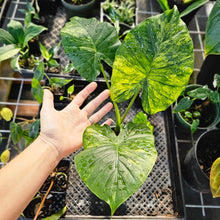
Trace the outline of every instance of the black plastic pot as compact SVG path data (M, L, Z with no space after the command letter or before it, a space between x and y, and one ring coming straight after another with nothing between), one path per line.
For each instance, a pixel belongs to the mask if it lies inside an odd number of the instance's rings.
M205 193L210 193L209 174L207 174L207 170L211 168L212 163L220 156L220 129L214 129L206 132L201 135L198 139L196 143L190 150L187 154L184 160L182 169L183 175L184 178L187 182L194 190Z
M91 0L91 1L85 4L80 5L76 5L68 3L69 2L65 0L61 0L61 2L65 9L67 15L67 19L68 19L74 16L84 17L88 18L92 16L92 11L94 6L95 0Z
M206 111L206 115L204 112L204 117L208 116L209 113L210 117L211 118L207 121L209 122L204 122L204 124L201 120L200 124L197 129L202 130L204 130L212 128L216 126L220 121L220 103L214 104L211 103L209 107ZM191 126L183 117L180 112L176 113L176 115L175 113L178 124L187 130L189 130ZM188 85L185 90L186 92L190 91L199 87L201 87L201 85L193 84L192 85ZM207 112L208 110L208 113Z

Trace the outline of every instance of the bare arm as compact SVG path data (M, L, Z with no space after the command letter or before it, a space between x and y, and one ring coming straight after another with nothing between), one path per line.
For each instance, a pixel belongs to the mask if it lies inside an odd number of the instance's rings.
M56 111L53 106L53 97L50 91L46 90L44 92L44 98L41 113L41 131L39 137L29 146L6 166L0 170L0 219L17 219L27 205L39 189L47 177L56 166L62 158L79 149L82 145L82 136L84 131L87 126L91 125L91 123L88 119L89 116L95 124L105 115L105 114L111 110L112 104L108 103L97 112L92 114L101 103L109 97L109 90L104 91L81 110L80 107L90 93L94 91L96 87L96 83L90 83L86 88L82 90L66 108L61 111ZM110 124L112 120L107 120L106 123Z

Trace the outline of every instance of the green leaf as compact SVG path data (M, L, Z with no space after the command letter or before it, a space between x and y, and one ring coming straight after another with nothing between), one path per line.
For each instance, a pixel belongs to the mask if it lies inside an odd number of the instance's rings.
M20 65L19 64L20 54L16 56L10 60L10 66L11 66L13 70L20 72Z
M218 0L217 0L209 16L206 27L205 46L205 56L207 56L210 54L220 54L220 37L219 39L220 33L220 1Z
M112 66L115 57L115 53L117 49L120 44L117 33L114 27L110 24L106 22L100 22L94 18L89 19L77 17L73 17L70 22L67 22L65 26L61 31L62 42L64 50L66 54L72 62L79 73L79 74L85 78L89 81L94 81L100 73L101 69L101 60L104 60L108 65Z
M22 23L14 20L11 20L7 26L8 32L13 36L16 41L17 46L19 44L23 45L21 44L23 44L24 36L24 32L23 28Z
M11 58L19 53L20 49L21 48L18 48L15 44L11 44L9 45L8 45L0 47L0 62L4 60L6 60L10 58Z
M49 60L48 61L48 66L51 67L58 67L59 65L55 59L51 59Z
M48 61L51 57L51 56L47 50L47 49L43 44L39 43L40 47L40 50L43 57Z
M30 22L26 27L24 34L24 36L23 47L27 46L28 42L33 38L37 36L44 31L48 29L47 28L43 26L34 24L35 23Z
M31 126L29 130L29 137L34 138L34 139L38 136L40 127L40 120L38 119L34 121Z
M60 218L67 210L67 206L66 206L61 209L61 210L54 214L48 217L44 218L41 219L43 220L56 220L60 219Z
M193 54L193 44L187 28L183 21L180 18L176 6L174 9L165 11L163 14L148 18L135 27L128 33L123 42L117 51L113 68L113 72L111 80L112 85L111 92L111 97L113 101L122 102L128 99L142 89L142 105L145 111L150 114L154 114L159 111L163 111L175 101L188 83L191 74L193 70L194 61Z
M180 15L180 17L183 17L195 10L200 7L207 3L209 0L196 0L196 1L189 5Z
M215 89L216 87L217 89L217 91L220 87L220 75L219 74L215 74L214 77L213 85Z
M39 62L39 63L34 72L34 78L38 80L39 82L43 79L44 75L44 63L43 62Z
M43 89L39 81L35 78L33 78L32 81L31 87L31 91L36 100L41 104L43 100Z
M195 100L192 100L188 97L183 97L177 104L174 108L173 110L173 114L174 113L180 112L186 110L190 108L194 101Z
M207 99L205 98L209 97L211 91L210 90L207 86L202 86L204 87L200 87L195 89L188 92L187 91L187 95L188 95L193 98L198 99Z
M74 85L70 86L67 90L67 92L69 95L73 94L74 90Z
M52 78L49 80L49 84L53 87L56 88L61 87L67 84L72 80L70 79L71 80L59 78Z
M85 130L83 137L83 142L84 150L75 156L75 162L76 168L81 178L92 192L101 199L107 202L110 206L112 215L118 207L136 191L143 184L151 170L157 158L157 152L154 146L154 137L149 128L144 124L135 124L130 122L122 128L120 133L117 137L109 126L92 125Z
M11 137L14 144L15 144L19 142L22 136L22 129L20 125L20 124L13 122L10 123L10 127Z
M211 92L209 97L212 103L216 104L220 102L220 93L219 95L218 91L213 91Z
M158 0L158 2L160 5L162 10L165 11L170 9L168 2L168 0Z
M6 107L3 107L0 112L0 114L4 120L9 121L11 120L13 116L13 112L11 111L12 110Z
M16 41L12 35L8 32L5 30L1 28L0 29L0 42L4 43L2 44L8 44L6 45L11 44L15 44L16 42Z
M220 197L220 157L218 157L214 162L211 167L210 180L210 184L211 190L213 197L213 198Z
M10 151L11 150L7 149L3 151L0 157L2 163L8 163L10 158Z
M200 122L199 119L194 119L196 120L193 120L191 127L191 132L194 133L197 129L199 125Z
M145 123L150 129L153 134L153 130L154 128L151 124L149 120L148 122L148 118L147 115L143 112L139 112L135 117L133 121L135 123Z

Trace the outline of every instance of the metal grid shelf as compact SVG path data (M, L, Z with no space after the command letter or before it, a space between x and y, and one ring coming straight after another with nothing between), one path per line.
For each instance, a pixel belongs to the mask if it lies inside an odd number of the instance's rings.
M151 173L149 178L144 184L144 188L142 187L120 208L119 212L120 216L115 216L112 218L121 219L131 218L164 219L173 219L177 218L176 213L176 206L183 206L182 201L181 187L183 183L183 189L185 209L186 213L182 210L180 210L182 217L188 220L193 219L218 219L220 215L220 199L212 199L211 194L205 194L194 191L182 178L182 182L175 183L173 179L180 169L179 164L173 161L169 154L171 150L165 146L173 145L175 154L175 145L171 136L175 134L176 141L179 153L176 156L182 161L187 151L195 142L199 134L191 135L191 133L183 134L180 128L175 123L175 131L172 126L173 117L169 109L168 114L164 113L160 113L150 119L155 126L156 144L159 154L159 159L154 169ZM69 192L67 195L69 206L66 218L73 219L90 219L94 218L103 219L109 219L104 211L102 216L97 216L97 210L91 210L91 203L95 202L94 204L100 207L104 210L106 206L100 201L88 190L80 179L74 168L73 160L74 154L68 157L72 162L72 167L70 177ZM191 80L195 82L197 74L198 74L205 58L204 53L204 46L205 28L208 15L213 5L210 1L207 6L200 9L188 27L194 44L195 63L193 76ZM23 106L27 108L33 106L39 109L39 104L35 103L26 103L22 102L23 98L23 92L26 86L31 83L31 79L17 78L12 75L8 78L8 74L0 77L0 85L5 85L10 86L14 84L18 84L18 89L16 95L16 102L10 102L4 99L0 99L0 106L5 105L11 105L15 107L13 121L15 121L19 111L19 107ZM138 13L136 21L138 23L150 16L153 16L161 12L157 1L153 0L143 1L143 0L137 1ZM16 20L23 21L25 16L17 10L26 6L26 0L10 1L10 7L4 21L3 27L4 29L11 18ZM173 200L172 189L172 184L179 184L179 186L176 186L179 191L176 195L176 205ZM5 136L9 136L8 143L8 147L10 142L10 133L9 129L5 129L0 125L0 131ZM130 121L134 116L135 112L140 110L137 108L132 110L128 118ZM159 191L152 183L152 180L157 182L163 190ZM163 201L161 206L161 201L155 197L155 193L160 194ZM176 173L170 172L169 167L176 166ZM86 200L90 195L93 200ZM164 168L158 171L158 167ZM167 133L171 135L169 139ZM78 186L74 184L78 181ZM10 69L4 72L10 72ZM152 190L148 189L152 186ZM129 211L131 213L126 216ZM82 213L83 209L86 212Z

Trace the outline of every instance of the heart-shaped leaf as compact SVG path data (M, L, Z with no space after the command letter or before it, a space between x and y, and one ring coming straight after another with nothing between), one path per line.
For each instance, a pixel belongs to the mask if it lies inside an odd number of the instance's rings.
M66 23L65 27L61 31L62 42L64 50L66 54L72 62L79 73L79 74L85 78L89 81L94 81L100 73L101 69L101 60L104 60L108 65L112 66L115 56L116 51L120 43L117 33L114 27L110 24L106 22L99 22L96 18L88 19L77 17L73 17L70 22Z
M210 185L212 194L214 198L219 197L220 197L220 157L216 159L212 165L211 169L210 178Z
M219 39L220 33L220 1L218 0L217 0L209 16L207 23L206 29L205 46L205 55L207 56L210 54L220 54L220 37Z
M130 122L122 128L120 133L117 137L112 129L108 126L93 125L87 128L84 133L83 140L84 151L81 152L75 156L75 163L77 171L82 179L91 191L101 199L107 202L111 208L111 214L114 214L115 210L139 188L143 184L151 170L156 160L157 152L154 146L154 137L151 131L146 124L135 124Z
M150 114L154 114L159 111L163 111L175 101L188 83L191 74L193 70L194 61L193 54L193 44L188 31L187 27L180 18L176 6L174 9L165 11L163 14L151 17L142 22L130 31L117 51L113 68L113 74L111 80L112 85L111 92L111 97L113 101L120 102L127 100L142 89L142 104L145 111Z

